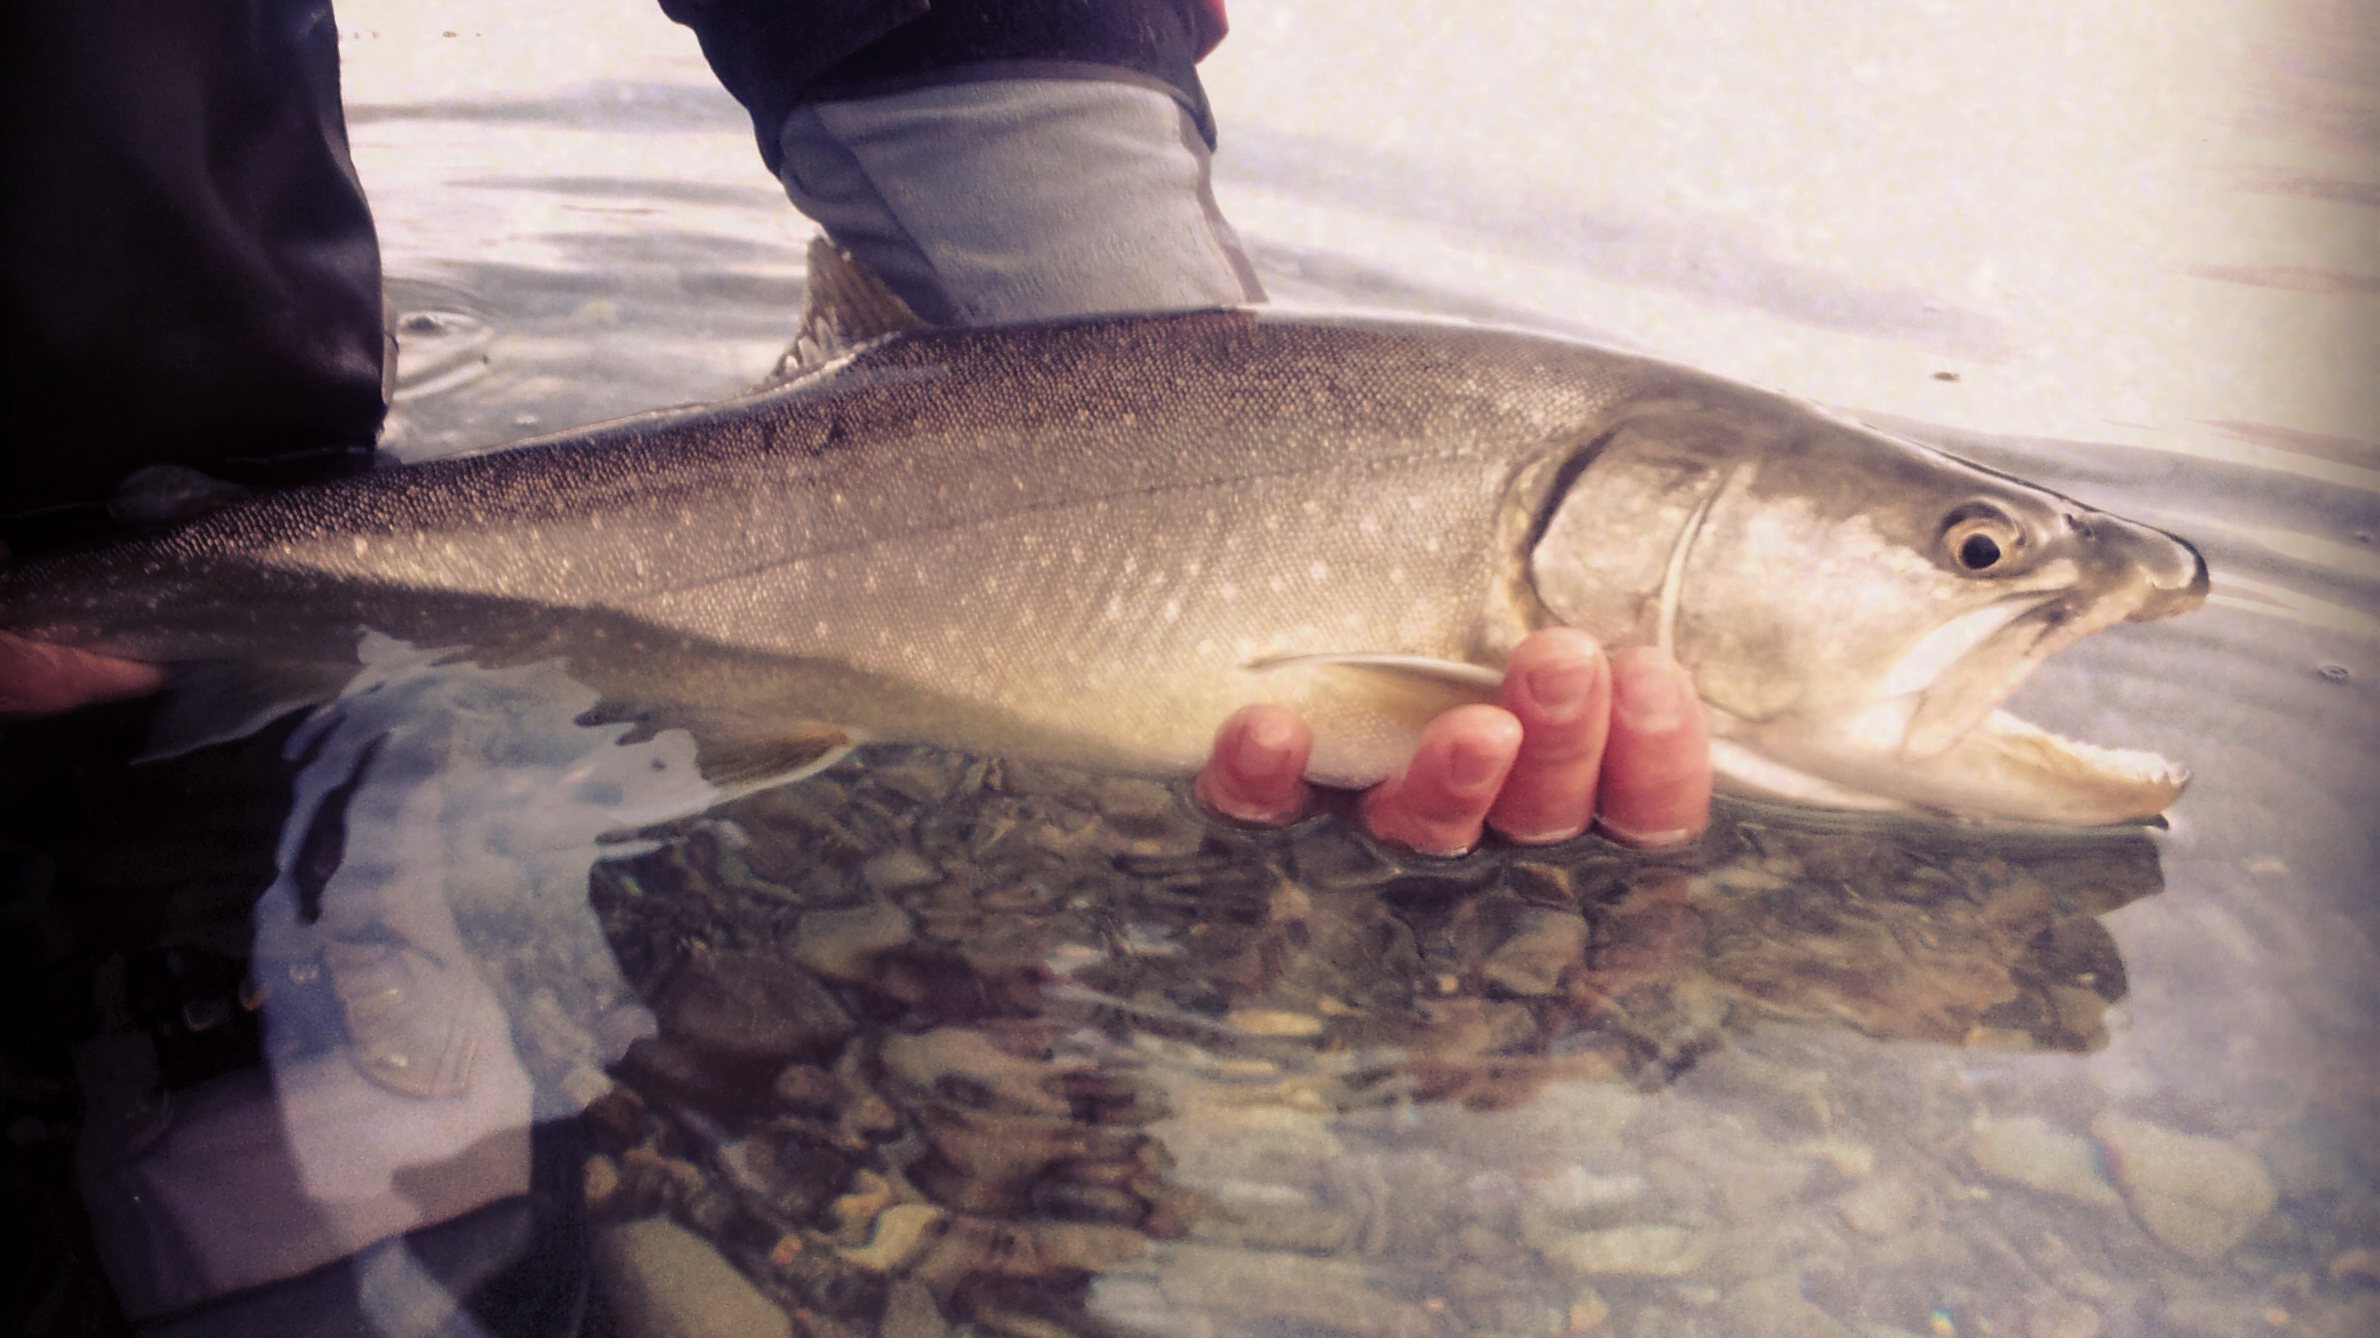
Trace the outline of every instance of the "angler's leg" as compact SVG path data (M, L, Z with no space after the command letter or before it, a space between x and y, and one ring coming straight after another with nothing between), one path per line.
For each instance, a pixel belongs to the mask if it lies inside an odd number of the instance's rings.
M384 334L376 238L348 153L338 96L337 32L326 0L15 0L0 9L0 375L0 541L21 552L105 531L118 485L143 466L175 465L246 485L269 486L345 473L368 465L383 412Z
M164 519L211 491L192 473L178 487L139 489L142 515L128 515L122 484L138 470L169 465L259 487L332 476L368 466L383 413L384 340L378 256L370 217L349 157L338 95L336 32L327 0L143 3L126 0L17 0L0 8L0 559L103 534L125 521ZM155 671L0 635L0 714L45 712L154 687Z
M1264 292L1211 195L1208 151L1188 113L1167 93L1137 83L1087 77L962 81L869 98L813 104L796 109L784 124L781 175L790 196L924 318L939 324L994 324L1099 312L1172 310L1261 302Z

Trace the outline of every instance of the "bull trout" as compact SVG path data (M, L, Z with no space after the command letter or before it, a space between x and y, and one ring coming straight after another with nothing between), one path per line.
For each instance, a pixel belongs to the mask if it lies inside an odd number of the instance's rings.
M1611 646L1664 643L1691 674L1709 711L1723 786L1801 803L2072 826L2149 819L2175 799L2184 773L2158 756L2069 743L1998 709L2043 659L2095 630L2193 609L2208 591L2205 563L2186 542L1795 401L1670 363L1588 344L1464 325L1225 311L892 335L770 390L715 405L654 413L475 457L421 463L252 499L151 536L32 563L0 576L0 627L158 662L350 658L362 628L502 662L554 656L627 712L690 728L727 770L773 754L764 739L911 740L1150 773L1189 771L1228 712L1256 700L1287 704L1316 726L1315 780L1363 786L1400 768L1421 721L1457 700L1486 698L1507 649L1534 627L1567 623Z

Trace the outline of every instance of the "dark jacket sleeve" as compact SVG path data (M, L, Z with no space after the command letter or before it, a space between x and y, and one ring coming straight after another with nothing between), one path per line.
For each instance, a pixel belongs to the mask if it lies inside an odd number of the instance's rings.
M668 16L694 29L713 70L752 115L763 158L777 169L777 131L793 108L817 100L870 96L962 75L968 68L1105 67L1162 84L1176 93L1212 143L1214 131L1194 65L1224 35L1223 0L659 0Z

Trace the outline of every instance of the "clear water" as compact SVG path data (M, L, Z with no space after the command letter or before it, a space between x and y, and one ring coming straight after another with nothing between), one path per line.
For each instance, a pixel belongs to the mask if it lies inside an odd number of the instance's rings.
M380 1333L503 1331L459 1246L387 1237L556 1175L584 1200L603 1331L941 1334L2356 1335L2380 1332L2380 548L2380 14L2367 4L2200 3L2145 8L1768 6L1631 18L1520 4L1489 26L1432 6L1264 6L1209 65L1226 138L1218 188L1280 300L1478 317L1612 339L1836 404L2198 542L2216 577L2207 610L2097 638L2051 662L2015 706L2055 730L2187 759L2198 777L2163 832L2050 840L1857 825L1734 806L1692 854L1646 860L1600 845L1399 862L1327 818L1277 835L1220 832L1164 787L920 749L863 751L811 780L726 802L695 778L682 740L581 723L593 696L549 669L484 670L378 641L338 707L184 759L124 768L141 728L132 712L55 724L11 745L54 762L57 859L20 878L6 1095L16 1194L61 1225L17 1280L33 1332L112 1332L111 1291L205 1327L212 1296L354 1254L345 1293L280 1293ZM418 459L749 386L790 336L806 238L681 32L629 1L479 8L345 6L356 153L381 219L403 355L390 447ZM79 1037L83 1114L46 1017ZM99 1274L83 1219L117 1243L114 1284Z

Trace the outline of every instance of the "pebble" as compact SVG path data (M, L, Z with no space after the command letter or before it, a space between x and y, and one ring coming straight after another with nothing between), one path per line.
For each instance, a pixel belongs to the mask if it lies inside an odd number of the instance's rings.
M2325 1271L2333 1282L2350 1285L2357 1283L2367 1286L2380 1286L2380 1253L2370 1248L2356 1247L2332 1257Z
M1698 1232L1682 1227L1662 1225L1632 1225L1592 1231L1562 1233L1539 1247L1546 1258L1578 1274L1596 1276L1684 1277L1698 1271L1708 1259L1711 1243Z
M1243 1034L1264 1037L1301 1039L1321 1036L1325 1025L1320 1017L1310 1014L1268 1009L1232 1010L1227 1019L1232 1027Z
M607 1156L597 1154L588 1158L582 1171L584 1200L590 1210L599 1210L617 1194L622 1186L622 1178L619 1165Z
M1567 1310L1565 1327L1567 1332L1575 1334L1589 1334L1601 1331L1612 1317L1611 1306L1591 1288L1582 1288Z
M916 1095L933 1096L961 1087L972 1095L967 1104L976 1108L1064 1118L1071 1112L1067 1099L1053 1087L1060 1070L1054 1065L1018 1057L998 1047L981 1032L967 1027L942 1027L919 1033L888 1036L880 1048L880 1058L889 1078Z
M1913 1179L1900 1173L1887 1173L1864 1180L1832 1201L1835 1210L1853 1231L1874 1239L1897 1237L1915 1223L1926 1204L1925 1190Z
M2227 1140L2186 1134L2110 1113L2093 1122L2093 1131L2114 1166L2124 1198L2144 1227L2161 1242L2192 1259L2209 1262L2227 1254L2276 1207L2277 1195L2265 1166L2254 1154Z
M804 965L828 979L855 983L867 978L869 966L878 954L909 942L915 932L909 915L895 904L875 900L855 908L813 911L799 920L794 957Z
M884 895L912 890L938 882L942 876L940 869L917 852L901 847L873 857L863 863L860 870L861 881L875 894Z
M596 1265L622 1338L792 1338L792 1320L702 1239L665 1218L649 1218L604 1229L595 1242Z
M904 1279L892 1284L888 1291L886 1304L879 1328L880 1338L944 1338L951 1331L929 1289L914 1280Z
M687 961L660 992L657 1008L664 1036L690 1049L723 1060L784 1062L831 1052L854 1030L853 1020L808 971L775 957L757 953L721 952Z
M1968 1154L1980 1170L1993 1178L2111 1209L2121 1205L2120 1197L2101 1175L2094 1147L2087 1139L2058 1130L2036 1116L1979 1116L1971 1123L1967 1143Z
M876 1218L870 1237L864 1246L839 1252L847 1261L872 1271L885 1272L897 1269L916 1257L929 1235L948 1216L944 1210L927 1204L907 1203L890 1206Z
M1585 921L1579 913L1531 905L1520 908L1514 917L1509 935L1479 964L1479 975L1486 983L1525 998L1553 994L1564 972L1583 958L1589 934Z

